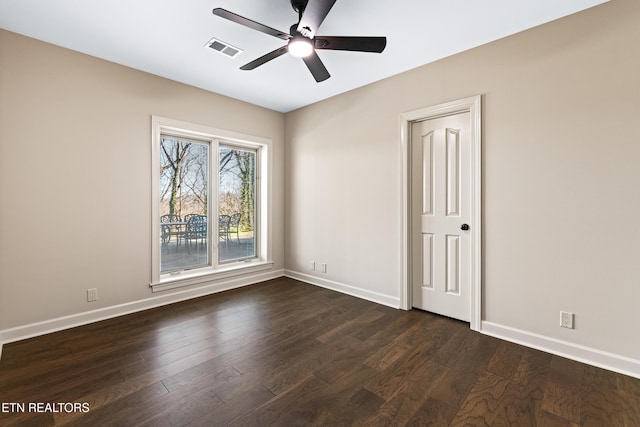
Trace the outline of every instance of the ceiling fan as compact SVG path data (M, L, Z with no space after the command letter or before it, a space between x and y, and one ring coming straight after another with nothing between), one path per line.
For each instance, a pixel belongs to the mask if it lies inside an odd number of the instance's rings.
M288 41L287 45L266 54L240 67L241 70L252 70L288 52L293 55L301 58L317 82L324 81L331 76L317 54L317 49L381 53L386 48L386 37L316 36L318 29L337 0L291 0L292 7L299 14L299 22L290 27L289 33L285 33L221 8L213 8L213 14L261 32Z

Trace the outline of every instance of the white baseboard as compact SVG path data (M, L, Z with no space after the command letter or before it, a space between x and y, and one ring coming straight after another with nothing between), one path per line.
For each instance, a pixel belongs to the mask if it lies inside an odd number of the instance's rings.
M395 308L400 308L400 298L378 293L337 282L306 274L290 270L285 270L284 275L293 279L339 292L390 307Z
M543 351L556 355L640 379L640 361L615 354L584 346L548 337L490 322L483 321L481 325L481 333Z
M250 285L284 276L284 270L278 269L229 279L184 290L156 296L146 299L98 309L8 329L0 330L0 358L2 354L2 345L13 342L95 322L157 307L229 290Z
M374 292L314 276L289 270L273 270L214 283L164 295L160 295L142 300L99 309L17 327L0 331L0 357L1 359L3 344L9 343L120 316L220 292L254 284L284 276L307 283L325 288L394 308L400 308L399 298ZM481 333L591 365L640 379L640 361L611 353L490 322L484 321L481 324Z

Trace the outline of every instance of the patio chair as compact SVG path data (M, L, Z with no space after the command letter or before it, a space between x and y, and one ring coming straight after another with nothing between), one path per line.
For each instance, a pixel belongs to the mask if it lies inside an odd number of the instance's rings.
M231 220L231 216L224 214L223 214L219 216L219 238L223 240L228 241L229 239L229 232Z
M185 216L184 214L183 220L184 222L188 222L190 219L191 218L200 215L198 214L186 214Z
M242 213L241 212L239 213L235 213L231 215L231 218L229 227L228 234L234 233L236 234L237 242L240 243L239 236L239 230L240 222L242 217Z
M197 250L198 240L199 240L202 247L207 238L207 215L202 215L192 214L187 216L188 217L183 238L187 247L187 251L190 255L190 241L195 239L195 246Z
M175 214L165 214L160 217L161 227L161 241L163 245L167 245L170 241L172 236L176 236L177 246L179 243L179 239L182 232L178 225L163 225L163 223L170 223L181 222L180 216Z

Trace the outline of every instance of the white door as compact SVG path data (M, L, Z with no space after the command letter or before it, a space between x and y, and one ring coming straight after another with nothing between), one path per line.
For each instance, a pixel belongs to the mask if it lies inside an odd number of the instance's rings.
M471 222L471 151L470 112L416 122L411 125L411 219L412 269L411 274L413 307L470 322L471 288L471 235L474 231L474 226Z

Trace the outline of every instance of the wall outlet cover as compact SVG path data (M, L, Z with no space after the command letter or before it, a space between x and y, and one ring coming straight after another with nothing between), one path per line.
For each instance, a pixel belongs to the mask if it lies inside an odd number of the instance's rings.
M566 328L573 329L574 327L574 313L562 311L560 313L560 326Z

